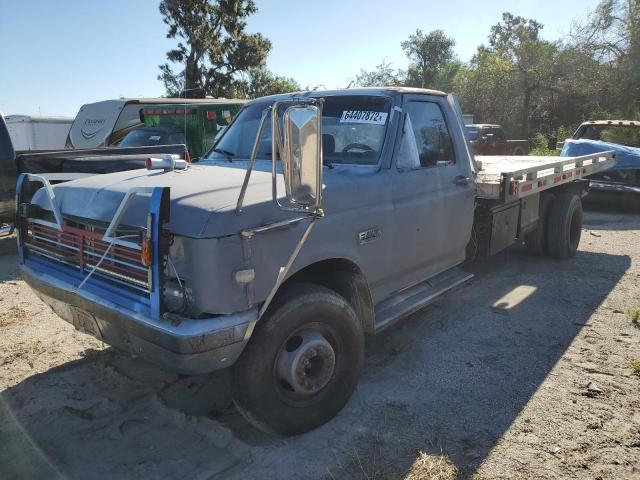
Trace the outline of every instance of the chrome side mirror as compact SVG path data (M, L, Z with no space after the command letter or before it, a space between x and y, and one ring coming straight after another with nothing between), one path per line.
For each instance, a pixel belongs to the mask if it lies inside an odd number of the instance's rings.
M273 200L280 209L318 216L322 216L322 99L306 98L296 98L291 100L277 101L263 111L251 156L236 206L236 212L241 212L252 169L257 157L261 140L271 116L272 146L272 190ZM277 191L277 161L279 157L282 167L287 200L290 206L280 204ZM281 106L286 108L282 117L282 134L278 114Z
M283 141L281 155L287 200L295 207L306 210L318 210L322 206L322 116L321 107L313 104L294 104L286 109L282 117ZM278 128L271 130L277 134ZM274 139L275 145L279 139ZM273 117L277 120L277 115Z

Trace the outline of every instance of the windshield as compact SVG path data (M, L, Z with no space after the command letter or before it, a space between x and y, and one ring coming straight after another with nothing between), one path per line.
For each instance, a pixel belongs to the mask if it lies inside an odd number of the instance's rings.
M323 108L323 154L325 163L376 165L382 149L387 124L389 119L390 100L383 96L345 96L325 97ZM252 104L242 110L235 121L224 134L208 155L207 159L224 159L228 160L239 159L246 160L250 158L262 113L273 101ZM260 140L257 158L271 160L271 122L269 121Z
M598 140L610 143L633 147L640 147L640 125L587 125L578 137L591 140Z
M140 128L129 132L119 143L119 147L132 147L162 145L186 144L185 136L183 132L168 132L162 129L146 128Z

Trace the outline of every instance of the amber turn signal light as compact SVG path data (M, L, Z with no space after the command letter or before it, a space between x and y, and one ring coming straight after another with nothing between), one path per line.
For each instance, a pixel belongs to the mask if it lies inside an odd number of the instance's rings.
M153 257L153 245L151 240L143 240L141 247L141 252L140 256L141 262L145 267L149 267L152 265Z

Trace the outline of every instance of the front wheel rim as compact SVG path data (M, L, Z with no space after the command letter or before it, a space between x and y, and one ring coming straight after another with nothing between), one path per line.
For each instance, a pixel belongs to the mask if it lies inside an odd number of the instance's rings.
M314 396L324 389L330 381L335 371L336 361L336 354L332 345L320 331L313 329L307 329L293 334L283 344L277 357L275 372L277 387L288 396L292 396L300 400Z

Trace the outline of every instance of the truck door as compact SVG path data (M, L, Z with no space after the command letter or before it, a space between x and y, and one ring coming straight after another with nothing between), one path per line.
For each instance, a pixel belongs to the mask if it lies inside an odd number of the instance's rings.
M491 132L493 135L493 141L494 141L492 154L497 155L509 155L512 153L508 151L506 137L504 132L502 128L498 127L492 127Z
M397 268L398 287L402 288L418 282L458 264L464 260L466 246L470 238L475 200L475 186L472 176L470 155L464 139L461 121L445 97L421 95L406 95L403 102L405 120L396 143L395 162L392 167L394 217L393 244L394 261Z

